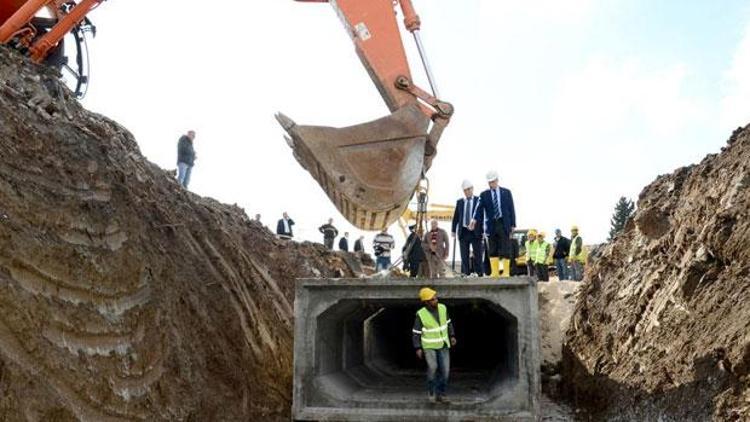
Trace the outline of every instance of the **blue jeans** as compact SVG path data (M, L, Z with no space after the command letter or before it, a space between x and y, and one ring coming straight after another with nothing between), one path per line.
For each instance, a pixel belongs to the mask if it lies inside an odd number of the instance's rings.
M566 258L555 258L554 261L559 281L560 280L566 280L568 279Z
M383 270L387 270L391 267L391 262L390 257L379 256L377 257L376 258L376 271L379 272Z
M581 281L583 278L583 265L578 261L572 261L571 264L570 268L571 272L570 275L570 279L576 281Z
M431 395L443 396L445 393L449 377L450 365L450 356L448 347L444 347L438 350L432 349L423 349L425 359L427 366L427 381L428 393Z
M187 188L189 183L192 170L192 166L182 162L178 162L177 167L178 165L178 182L185 188Z

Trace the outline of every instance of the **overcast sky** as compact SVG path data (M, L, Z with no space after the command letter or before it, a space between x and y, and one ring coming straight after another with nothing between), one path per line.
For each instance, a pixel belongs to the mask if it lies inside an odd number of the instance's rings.
M456 113L442 139L431 171L431 203L452 204L461 195L460 184L466 177L483 189L486 170L498 169L501 184L514 192L518 227L568 231L571 224L579 224L586 243L605 241L614 204L621 195L635 199L642 188L656 177L718 151L735 127L750 123L750 7L746 1L548 0L526 1L478 0L413 0L423 22L422 34L443 99L455 105ZM389 112L356 56L352 45L330 5L287 0L255 1L130 0L106 2L90 15L99 30L91 45L92 80L84 106L119 121L133 132L145 157L165 168L175 168L177 138L190 128L197 131L195 146L198 156L190 188L196 193L243 206L250 217L260 212L263 222L272 227L285 209L296 221L299 238L320 241L317 229L330 215L341 230L359 234L342 218L312 177L296 163L273 116L279 110L301 124L348 126L384 116ZM404 36L416 81L427 87L411 38Z

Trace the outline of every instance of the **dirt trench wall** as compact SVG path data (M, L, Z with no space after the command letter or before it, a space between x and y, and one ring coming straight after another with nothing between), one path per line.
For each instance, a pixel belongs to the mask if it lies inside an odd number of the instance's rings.
M243 210L194 195L179 187L171 175L144 159L132 135L116 123L81 108L58 83L54 74L30 64L18 55L0 47L0 420L80 420L103 421L138 420L261 420L288 419L291 396L293 279L299 277L354 276L352 259L325 251L323 246L279 241L258 223L249 220Z
M563 377L568 396L577 406L590 409L598 420L750 420L750 410L750 260L750 126L735 132L720 154L709 155L699 164L682 168L669 175L660 176L640 194L636 216L615 241L603 248L601 255L588 270L565 341Z

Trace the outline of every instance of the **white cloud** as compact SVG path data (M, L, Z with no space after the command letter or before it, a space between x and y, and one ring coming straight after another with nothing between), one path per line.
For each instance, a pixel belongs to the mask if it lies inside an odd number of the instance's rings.
M743 126L750 122L750 22L745 29L745 33L735 53L730 67L725 76L725 95L721 105L721 127L727 131L732 130L739 126Z
M675 136L685 129L686 123L700 116L700 103L685 94L687 70L684 65L677 63L664 68L649 68L632 59L614 61L596 58L590 60L584 68L563 81L554 103L551 122L554 131L565 136L596 138L604 136L615 136L625 130L632 132L633 128L642 128L646 132L662 138Z
M480 7L482 16L495 21L493 28L505 26L523 22L533 22L537 25L546 25L555 24L566 25L577 24L589 17L595 6L594 0L569 0L565 1L555 0L538 0L530 2L516 1L480 0Z

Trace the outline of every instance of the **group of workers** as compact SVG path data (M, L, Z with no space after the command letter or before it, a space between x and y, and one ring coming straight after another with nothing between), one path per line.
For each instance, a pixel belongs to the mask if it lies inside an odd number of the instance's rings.
M545 240L546 234L542 231L537 232L534 228L528 231L525 243L525 258L528 275L537 277L539 281L549 281L549 265L554 262L556 272L559 280L566 280L581 281L583 277L583 268L586 258L582 237L580 236L578 227L574 225L571 229L571 239L564 237L560 229L555 229L555 237L552 245Z

